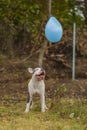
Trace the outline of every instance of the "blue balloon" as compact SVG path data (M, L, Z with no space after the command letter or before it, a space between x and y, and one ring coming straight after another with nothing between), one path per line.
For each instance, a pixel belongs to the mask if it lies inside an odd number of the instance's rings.
M50 18L47 23L45 27L45 35L48 40L53 43L57 42L61 40L63 34L63 30L61 25L59 21L54 17L53 16L51 17Z

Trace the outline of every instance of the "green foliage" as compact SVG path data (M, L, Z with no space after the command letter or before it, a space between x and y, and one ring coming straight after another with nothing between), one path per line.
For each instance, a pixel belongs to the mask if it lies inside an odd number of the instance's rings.
M26 0L14 0L16 1L10 0L1 0L0 3L0 39L2 39L1 43L0 44L1 48L0 49L2 51L9 51L9 55L13 50L13 46L15 45L15 41L20 41L19 38L20 33L22 35L20 36L26 37L28 33L28 35L30 35L29 38L30 37L34 36L35 37L38 31L38 28L40 24L42 17L42 15L40 11L40 5L35 2L34 2L31 0L27 1L29 0L24 1ZM24 42L24 43L28 41L25 41L25 38L21 40ZM35 35L31 35L29 34L33 34Z
M79 25L82 25L80 24L84 23L84 21L80 15L76 15L78 11L78 10L75 9L76 6L77 8L82 10L80 7L80 5L83 3L79 3L78 5L78 2L71 0L57 0L59 1L55 0L54 0L52 8L52 14L58 18L63 24L63 26L66 26L67 24L72 26L72 25L74 21Z
M27 48L31 47L32 46L31 43L35 44L35 40L37 37L40 27L42 20L48 16L48 2L50 1L33 0L0 0L0 42L0 51L5 53L6 54L14 55L13 50L14 52L15 48L17 49L22 47L25 51L24 47ZM86 6L84 3L85 8L84 9L79 6L83 3L79 2L73 2L73 0L55 0L53 1L52 2L52 12L51 14L58 18L61 22L63 27L70 26L72 26L73 21L75 20L78 25L82 25L84 22L79 15L75 15L75 18L74 15L73 14L77 12L74 8L76 6L78 6L79 9L81 9L85 17L86 17ZM42 30L44 30L43 28Z
M15 28L16 30L17 31L23 27L21 26L25 26L25 30L28 31L29 31L33 28L31 27L34 26L33 29L37 27L40 22L38 19L40 18L38 17L41 17L39 13L38 15L39 10L39 6L38 4L31 1L25 0L27 1L23 0L18 0L12 1L14 0L10 1L12 0L1 0L0 3L0 18L1 24L3 21L5 25L6 24L7 26Z
M63 97L68 90L66 86L64 85L66 84L62 84L60 87L59 85L55 91L55 93L56 97L60 98Z

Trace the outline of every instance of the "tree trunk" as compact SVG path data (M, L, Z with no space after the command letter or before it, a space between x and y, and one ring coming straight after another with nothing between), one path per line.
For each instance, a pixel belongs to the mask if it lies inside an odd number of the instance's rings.
M13 28L9 28L8 30L9 30L8 38L7 39L7 43L8 53L10 57L13 57L14 56L13 45L14 41L13 36Z
M39 67L42 67L43 65L43 59L45 51L47 47L47 40L45 38L41 48L39 56L39 60L38 61ZM51 0L48 0L48 16L50 19L51 13Z
M47 40L45 38L41 48L39 56L39 60L38 61L39 67L42 67L43 63L43 61L44 53L47 47Z

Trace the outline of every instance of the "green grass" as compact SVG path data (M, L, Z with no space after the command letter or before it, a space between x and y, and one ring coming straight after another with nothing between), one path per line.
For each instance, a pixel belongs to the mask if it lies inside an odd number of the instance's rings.
M43 113L40 112L40 109L39 102L35 102L34 106L33 107L28 114L24 113L25 106L25 102L16 103L12 102L14 103L9 102L4 104L2 102L0 105L0 130L87 130L87 100L84 99L84 100L71 99L67 98L65 99L63 98L59 100L59 102L52 100L54 99L49 100L47 104L50 108L47 112Z

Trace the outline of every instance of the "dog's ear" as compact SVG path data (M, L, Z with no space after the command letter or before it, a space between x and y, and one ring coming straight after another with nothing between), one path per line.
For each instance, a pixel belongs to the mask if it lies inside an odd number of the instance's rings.
M30 72L32 74L34 70L33 68L28 68L28 72Z

